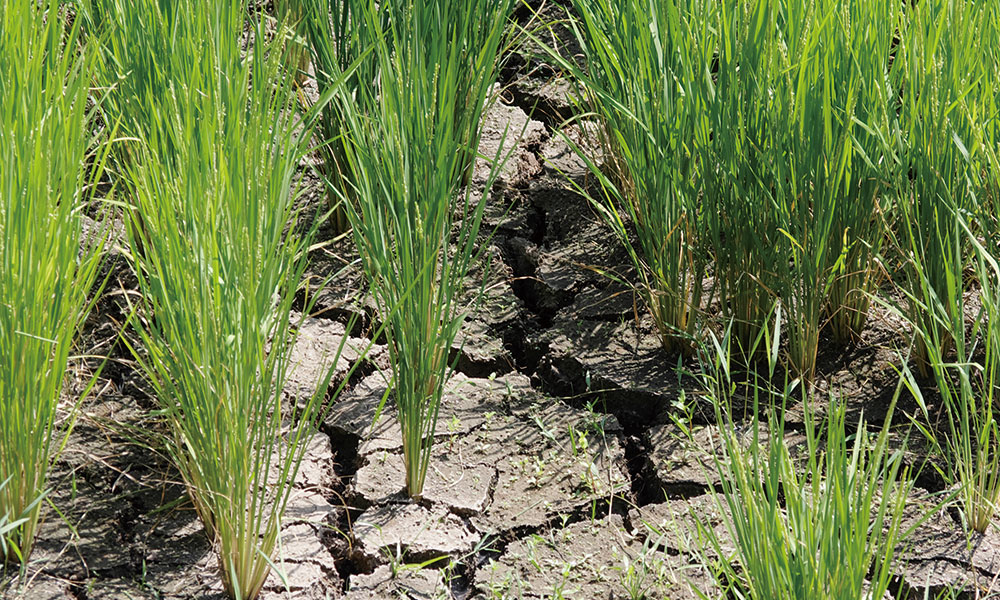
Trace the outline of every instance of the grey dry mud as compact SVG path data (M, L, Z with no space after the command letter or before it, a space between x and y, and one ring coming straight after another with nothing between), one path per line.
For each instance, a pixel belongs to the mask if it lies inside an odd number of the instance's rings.
M655 598L689 599L696 587L711 596L718 594L700 561L696 523L716 530L731 550L721 522L724 511L710 492L719 485L711 451L717 431L711 414L698 408L700 386L690 377L677 375L678 359L664 355L636 294L622 283L632 275L622 249L575 189L589 185L586 168L565 140L586 145L590 124L561 125L575 113L572 87L528 47L508 62L500 101L485 118L482 155L507 157L489 200L483 244L489 268L470 275L470 288L485 282L485 294L452 350L459 371L449 382L435 435L435 450L423 497L417 502L405 496L399 427L385 389L391 370L374 308L348 239L314 250L308 293L317 295L314 313L303 322L286 391L290 399L305 400L332 365L332 356L346 335L346 354L336 366L335 383L340 383L363 348L369 351L309 446L282 533L281 576L271 575L263 598L415 598L625 598L637 590ZM109 287L87 325L83 354L110 356L95 392L81 403L82 415L54 471L44 527L23 578L8 573L0 593L5 598L98 600L222 598L213 550L168 459L156 452L154 406L118 338L136 282L122 260L111 260ZM904 598L921 598L952 585L962 585L968 598L996 595L1000 545L994 532L968 540L947 510L920 525L898 570ZM852 412L879 423L893 394L901 328L889 314L872 307L872 326L855 346L843 350L824 343L817 387L844 396ZM564 27L538 34L573 58L579 53ZM309 204L323 203L323 186L305 164L303 174ZM788 411L791 445L800 442L801 406ZM81 361L66 400L69 406L93 361ZM694 437L684 436L671 417L694 417ZM547 17L562 16L561 4L533 2ZM478 160L472 185L485 185L487 163ZM527 27L539 23L530 9L517 14ZM932 477L919 480L934 493L944 485ZM910 452L908 462L919 467L924 456ZM698 367L689 360L679 365L691 373ZM918 497L913 514L930 504Z

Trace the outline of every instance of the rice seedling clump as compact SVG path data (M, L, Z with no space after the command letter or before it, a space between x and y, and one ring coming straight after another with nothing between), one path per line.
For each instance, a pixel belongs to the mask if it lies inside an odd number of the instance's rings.
M369 5L355 15L370 34L378 76L377 85L360 85L356 92L338 97L348 140L344 146L350 179L344 192L353 233L370 286L384 320L392 366L392 391L403 436L407 493L419 498L426 475L443 387L451 371L451 347L469 307L462 304L467 273L483 251L478 238L485 202L495 175L489 177L485 193L461 186L479 145L481 116L493 98L499 52L513 5L512 0L434 0L427 2L400 1ZM493 158L492 173L498 172L499 156Z
M5 524L0 539L0 556L5 561L26 561L35 543L43 494L47 492L49 465L62 449L74 415L61 419L58 410L69 358L77 333L92 306L95 282L102 252L99 223L84 234L84 213L105 158L90 146L88 95L94 64L93 47L81 45L79 24L63 29L66 11L56 2L24 2L0 1L0 249L0 518Z
M282 71L282 39L269 37L240 1L213 3L183 2L173 11L161 11L159 1L117 8L146 17L133 20L106 15L114 22L139 24L151 20L171 34L169 51L132 62L163 63L155 72L168 74L159 92L143 96L153 109L128 112L140 148L128 165L127 229L142 298L132 322L141 343L131 347L169 429L166 445L215 548L224 586L230 597L247 600L257 597L272 569L283 513L330 378L330 373L307 402L288 403L283 391L295 331L291 316L314 227L298 228L294 175L308 129L295 129L291 77ZM130 71L111 75L126 79L144 74ZM125 39L143 34L142 29L121 33ZM253 46L244 51L247 34ZM125 90L141 86L134 81Z

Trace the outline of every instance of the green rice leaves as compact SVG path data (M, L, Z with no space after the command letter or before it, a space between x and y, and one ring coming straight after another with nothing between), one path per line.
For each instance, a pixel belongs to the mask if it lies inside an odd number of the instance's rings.
M699 317L705 261L696 244L700 229L698 202L702 155L700 148L708 142L706 97L700 93L710 76L705 66L711 62L717 35L699 15L713 11L712 2L576 0L573 6L580 15L579 38L589 58L585 71L568 61L562 62L583 85L585 98L600 118L599 142L608 161L604 166L589 162L603 192L592 202L627 250L641 278L641 289L666 349L691 351ZM629 235L634 226L636 241Z
M903 452L889 448L894 401L878 434L870 433L862 415L855 430L847 421L846 405L834 397L821 425L802 390L805 419L803 429L786 427L785 412L797 399L799 387L786 378L784 388L774 388L764 378L748 373L746 380L736 380L736 366L731 364L729 335L717 342L701 372L714 405L720 434L713 467L720 477L722 491L710 490L722 516L722 528L699 521L700 560L712 569L717 586L733 597L760 600L809 598L839 600L885 597L896 575L898 553L909 530L921 522L920 514L907 516L907 503L913 483L903 463ZM752 409L746 421L735 421L732 408L737 397L749 401Z
M165 76L159 92L143 96L151 110L130 112L139 147L134 160L126 165L133 196L127 217L129 237L143 299L134 324L142 345L132 349L159 403L170 430L168 450L181 473L199 515L219 551L220 570L226 590L234 599L252 599L259 593L271 569L283 514L304 449L329 383L329 375L310 400L288 403L283 391L295 329L291 317L295 294L304 274L307 246L315 228L299 226L295 192L295 171L309 128L295 130L292 79L283 72L282 39L269 37L260 23L249 20L243 2L185 2L173 12L160 15L157 0L125 11L153 16L171 34L169 52L155 56ZM144 34L141 30L122 33L127 38ZM144 76L131 70L120 77ZM125 83L126 91L140 84Z
M60 446L59 436L67 434L56 415L69 357L77 332L89 311L103 245L99 223L85 231L83 214L105 156L89 154L87 95L95 61L92 48L81 45L78 23L64 29L65 12L57 2L26 2L0 1L0 109L0 482L0 518L7 523L0 539L2 560L27 560L37 532L41 497L46 492L48 468Z
M427 470L439 404L450 369L450 350L468 308L463 303L465 278L481 251L477 242L486 196L462 186L478 147L481 117L493 95L498 56L513 2L509 0L433 0L429 2L398 0L365 7L361 27L369 31L379 75L377 85L362 85L355 93L338 98L349 142L343 146L351 179L344 195L353 232L371 288L384 321L393 371L393 393L403 434L408 493L419 497ZM494 157L493 173L498 172L499 157ZM485 193L495 177L491 174Z

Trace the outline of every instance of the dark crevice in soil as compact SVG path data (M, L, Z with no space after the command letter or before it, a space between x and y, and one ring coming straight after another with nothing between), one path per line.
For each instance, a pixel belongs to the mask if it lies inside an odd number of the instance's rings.
M322 528L321 540L330 553L332 565L342 583L341 592L346 592L351 575L362 573L355 560L352 547L353 525L363 513L363 509L352 506L348 503L350 481L361 466L361 459L359 455L360 438L347 434L341 429L324 424L320 425L320 431L329 437L333 454L334 465L331 471L335 474L325 495L327 501L332 505L339 508L336 521L329 527Z
M930 464L918 465L914 477L914 482L916 486L933 493L943 491L949 487L948 483L944 479L940 473Z
M896 590L899 592L894 595L894 600L923 600L927 598L946 598L949 600L979 600L980 596L969 590L949 590L942 586L932 584L927 586L915 587L911 585L905 577L897 576L892 579L892 583L889 588L890 592ZM956 565L957 570L962 568Z
M501 333L501 337L504 347L512 357L516 368L519 373L530 377L536 373L538 366L544 355L544 351L539 345L532 343L531 339L544 328L536 315L524 315L525 318L518 320Z
M452 347L448 360L455 366L455 371L470 378L486 378L490 376L500 376L516 370L516 363L512 363L507 357L500 355L488 360L475 360L461 349ZM491 327L486 331L490 335L494 335L500 332Z
M333 568L339 577L342 584L341 592L346 592L348 587L351 575L363 573L352 559L352 549L349 539L352 525L360 514L360 510L352 515L353 510L345 507L332 528L324 528L320 539L330 552Z
M523 0L516 4L510 18L522 26L527 24L533 18L539 7L547 2L552 2L555 0Z
M535 526L521 526L501 532L484 536L484 540L476 562L477 569L487 565L490 559L495 559L504 554L510 544L529 537L563 529L577 523L605 518L610 514L616 514L626 518L630 502L616 495L610 499L606 497L595 499L590 503L573 510L554 515L541 525Z
M481 568L488 566L490 562L499 559L513 540L496 534L485 534L477 552L472 556L467 559L470 563L469 571L473 574Z
M705 495L713 491L720 494L724 491L721 486L712 486L705 484L690 483L672 483L659 488L659 494L651 493L652 489L648 487L644 491L644 498L637 502L637 506L645 506L651 504L661 503L669 500L694 498Z
M527 240L539 246L545 242L545 235L547 230L548 220L547 212L542 208L532 204L525 217L525 222L531 232Z
M362 360L350 375L347 385L345 385L345 389L349 389L351 385L355 384L359 382L378 371L378 366L369 360ZM326 401L329 403L335 400L333 396L339 383L334 380L327 391Z
M498 80L503 87L507 103L521 109L529 118L541 122L549 132L557 129L559 125L572 115L562 116L563 111L549 100L534 94L527 93L522 89L527 81L542 82L556 77L556 70L542 63L537 63L515 50L503 58ZM527 20L533 16L525 9Z
M535 315L541 328L550 328L557 314L572 303L576 295L573 291L549 289L537 275L538 264L536 255L539 251L539 247L523 238L511 238L503 247L505 257L514 275L511 286L514 293Z
M471 570L463 563L456 563L456 570L449 579L448 584L452 600L465 600L470 597L477 591L473 585L475 571Z
M337 475L334 482L338 486L334 491L342 494L345 490L343 482L350 481L362 464L359 452L361 441L360 437L346 432L341 428L332 426L324 422L319 425L319 431L329 437L334 458L334 471Z
M308 316L312 318L321 319L336 322L345 326L348 335L371 339L372 335L380 331L382 324L372 312L365 308L351 305L349 300L342 304L323 307L313 307L313 311ZM292 308L300 313L305 309L305 292L300 290L297 294ZM384 343L384 336L380 335L374 342L380 344Z
M532 119L543 123L548 131L553 131L558 129L567 121L576 116L573 111L562 106L541 95L523 91L521 87L511 86L511 94L512 104L522 110ZM536 72L531 75L536 79L549 79L555 75L546 76L542 73Z
M647 456L648 451L641 438L635 435L626 435L624 438L625 466L631 482L631 491L637 505L640 506L663 501L663 492L659 485L655 484L649 473Z

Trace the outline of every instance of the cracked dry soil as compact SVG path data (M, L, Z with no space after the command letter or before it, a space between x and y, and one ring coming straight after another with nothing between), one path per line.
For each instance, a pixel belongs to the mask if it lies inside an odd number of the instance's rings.
M719 483L710 465L715 425L696 411L694 441L681 439L669 416L682 392L696 399L693 382L677 375L676 360L661 353L650 323L631 291L597 274L590 266L611 268L628 277L626 255L566 178L585 184L586 170L561 137L582 135L580 124L559 132L560 123L573 114L569 85L527 48L507 62L502 99L486 117L482 153L491 157L500 143L511 155L491 196L485 229L491 231L487 293L453 348L458 367L443 402L425 495L418 504L406 499L399 431L391 404L374 420L391 371L384 345L375 343L311 441L282 532L281 577L273 573L261 598L319 599L446 598L627 598L624 564L644 560L659 575L647 598L694 599L693 587L711 596L718 593L692 551L696 516L722 533L720 511L707 492ZM84 331L88 354L111 356L94 392L82 402L80 419L55 469L43 528L23 579L8 576L0 596L43 600L170 600L223 598L211 545L167 460L149 449L152 403L116 336L125 318L124 296L135 293L135 281L121 260L110 259L111 283ZM1000 538L993 532L967 540L952 513L941 512L920 528L907 547L898 575L904 598L922 598L957 583L970 599L996 596L1000 559ZM369 339L373 316L360 271L350 270L319 293L316 314L303 323L286 392L290 398L307 397L345 334L349 350L336 369L341 378ZM817 382L846 394L852 411L875 421L885 412L895 386L893 346L900 342L900 326L873 308L872 325L856 347L823 351ZM350 248L343 243L315 252L310 275L317 281L349 264ZM943 482L922 474L913 507L929 505L925 495L942 490ZM789 407L789 445L801 442L801 407ZM302 174L315 202L321 202L323 188L305 165ZM70 405L90 364L81 363L65 394ZM487 165L480 160L471 185L484 185ZM352 313L361 317L352 331L345 327ZM554 16L561 7L549 2L544 9ZM911 449L914 465L924 458ZM564 37L559 47L574 53Z

